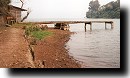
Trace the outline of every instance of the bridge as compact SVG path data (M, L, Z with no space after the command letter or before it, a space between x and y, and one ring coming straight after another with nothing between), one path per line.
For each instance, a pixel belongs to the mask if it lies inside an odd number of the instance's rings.
M70 24L83 23L85 24L84 29L85 27L85 33L86 31L86 25L89 24L90 26L90 30L92 30L92 23L105 23L105 29L107 29L107 24L111 24L111 29L115 28L114 27L114 22L109 19L104 20L103 18L103 20L101 19L95 20L97 19L93 20L89 20L77 21L66 21L68 20L64 21L49 21L35 22L23 22L25 23L29 23L42 24L59 24L57 23L61 24L65 24L69 25Z

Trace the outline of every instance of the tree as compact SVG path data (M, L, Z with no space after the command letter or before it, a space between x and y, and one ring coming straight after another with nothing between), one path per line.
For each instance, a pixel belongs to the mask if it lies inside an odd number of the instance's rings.
M12 1L8 0L0 0L0 13L2 13L4 15L8 15L8 4Z
M28 9L27 12L26 16L23 17L21 21L22 22L26 19L27 19L31 11L31 10Z
M5 7L12 1L9 0L0 0L0 7Z
M88 10L89 9L91 11L98 11L98 9L100 6L99 1L98 0L92 1L94 0L90 1L89 6Z
M26 19L27 19L31 11L32 10L28 9L27 12L26 16L23 17L21 21L22 22ZM22 5L21 6L21 10L23 8L24 4L24 0L20 0L20 1Z
M87 16L92 18L95 17L99 17L95 14L97 13L100 6L99 1L98 0L92 1L94 0L90 1L89 5L89 9L88 7L89 11L87 15L86 13L86 17L89 13L90 14L92 15Z
M23 8L24 2L23 0L20 0L21 4L22 2L21 8Z
M86 17L89 18L120 18L120 0L114 1L112 1L108 3L107 4L100 7L99 8L100 4L99 6L98 1L98 0L96 0L97 2L93 1L92 0L89 4L89 10L86 14Z

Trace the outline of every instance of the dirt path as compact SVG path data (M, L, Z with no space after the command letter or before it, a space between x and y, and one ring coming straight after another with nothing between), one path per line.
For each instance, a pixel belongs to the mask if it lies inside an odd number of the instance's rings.
M10 28L4 28L0 30L0 67L5 68L23 68L30 67L34 67L33 63L32 62L31 54L29 52L28 48L28 44L23 35L24 35L24 33L22 29L18 28L8 27Z
M51 32L55 33L53 35L42 40L37 41L37 45L35 45L33 46L34 50L34 55L33 57L29 49L29 45L27 41L24 36L24 30L22 28L18 28L10 27L8 28L0 28L0 68L80 68L80 66L73 58L69 56L66 49L65 48L65 44L69 39L69 35L70 37L71 32L67 31L52 29L47 30ZM34 56L34 60L33 58Z

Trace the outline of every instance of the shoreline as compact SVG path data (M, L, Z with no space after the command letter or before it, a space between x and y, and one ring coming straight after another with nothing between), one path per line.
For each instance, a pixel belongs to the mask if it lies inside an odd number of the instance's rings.
M68 41L72 32L68 31L67 31L56 29L54 29L50 28L46 31L53 32L53 35L51 35L47 37L46 38L41 40L37 40L35 45L31 45L31 47L33 47L34 54L33 55L30 49L30 44L28 40L25 36L25 29L24 31L23 26L18 27L12 26L14 27L5 27L1 30L0 31L1 32L0 35L0 50L1 48L0 54L0 58L2 58L2 60L0 62L0 67L5 68L81 68L81 66L71 55L70 57L68 51L65 47L65 45Z
M57 29L50 29L49 27L48 31L55 33L53 35L46 38L42 40L38 41L37 42L35 46L34 44L34 54L35 58L34 62L36 67L39 68L80 68L81 66L80 64L75 61L73 57L68 54L68 50L66 49L65 48L66 41L67 43L69 40L69 38L72 33L73 32L68 31L65 31Z

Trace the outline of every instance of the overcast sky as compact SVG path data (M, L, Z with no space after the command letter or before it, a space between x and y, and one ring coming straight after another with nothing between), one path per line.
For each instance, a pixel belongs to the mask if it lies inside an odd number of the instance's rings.
M84 18L86 14L86 11L88 11L89 2L92 0L25 0L25 3L24 8L30 8L31 10L31 12L27 20L36 19L51 18ZM117 1L115 0L99 0L100 5L103 5L111 1ZM12 0L12 4L16 6L20 6L19 0Z

